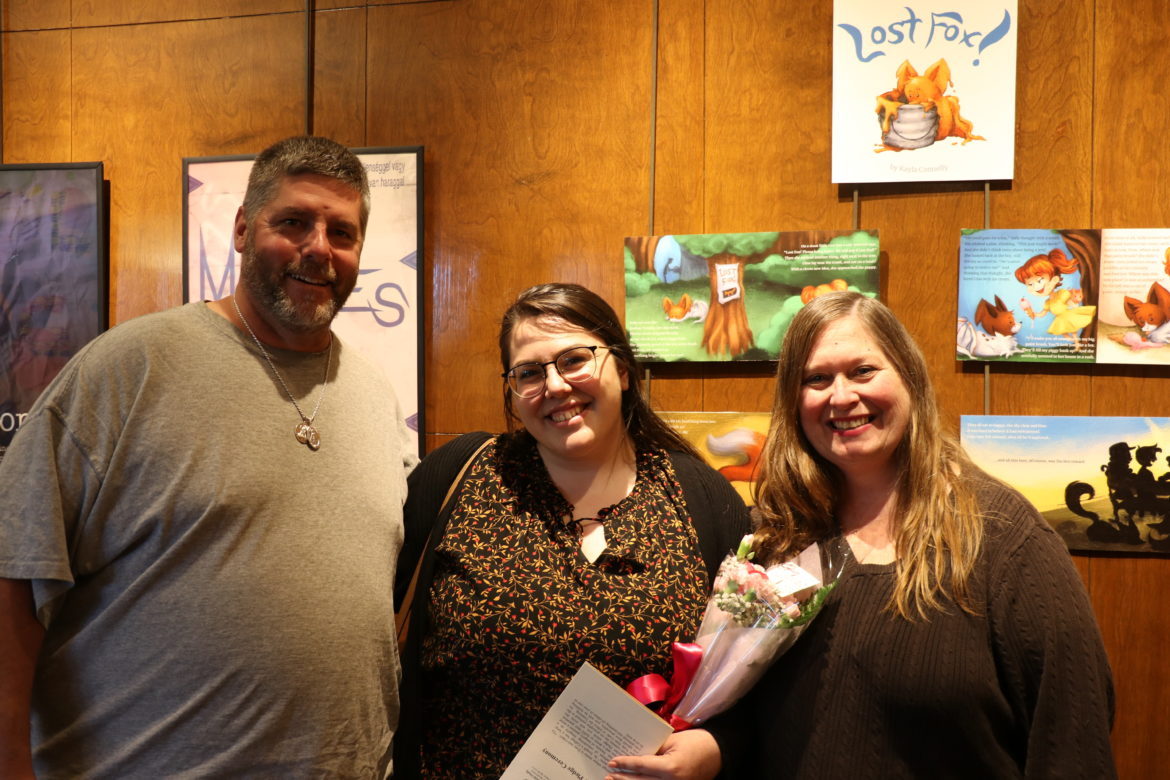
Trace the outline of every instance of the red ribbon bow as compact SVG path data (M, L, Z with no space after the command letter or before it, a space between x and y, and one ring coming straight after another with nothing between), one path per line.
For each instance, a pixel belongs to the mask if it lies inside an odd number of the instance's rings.
M662 717L677 731L688 729L692 724L675 715L674 711L685 694L698 669L703 653L703 649L699 644L674 642L672 646L673 673L669 683L660 674L648 674L634 680L625 689L644 705L650 706L662 702L656 712Z

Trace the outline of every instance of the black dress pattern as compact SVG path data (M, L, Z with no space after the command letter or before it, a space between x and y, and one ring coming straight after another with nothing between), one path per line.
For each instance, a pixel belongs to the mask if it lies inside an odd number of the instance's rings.
M583 661L588 661L621 686L652 671L669 677L672 641L693 641L707 597L707 574L678 480L667 455L660 451L638 451L636 483L630 495L598 515L604 521L607 547L592 564L583 555L571 507L555 488L534 446L494 446L471 467L437 554L436 573L430 592L430 626L422 647L423 734L422 757L425 778L498 778Z

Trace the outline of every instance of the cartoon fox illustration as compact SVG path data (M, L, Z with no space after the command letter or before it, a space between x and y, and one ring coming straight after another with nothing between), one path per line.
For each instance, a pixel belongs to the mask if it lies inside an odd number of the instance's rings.
M740 463L724 466L717 471L730 481L754 481L760 461L760 457L765 440L765 435L749 428L736 428L720 436L707 435L707 449L715 455L724 456L737 456L742 459Z
M958 351L968 357L1009 357L1021 351L1015 336L1021 326L999 296L995 296L995 303L991 304L984 299L980 299L975 312L974 322L986 332L981 334L966 318L960 317L958 321L957 342Z
M848 283L842 279L834 279L831 282L817 285L806 285L801 292L801 299L802 303L806 304L815 298L827 293L837 291L843 291L848 289Z
M1170 292L1160 284L1154 283L1150 288L1145 302L1128 296L1124 298L1123 305L1127 317L1143 331L1143 337L1149 338L1149 334L1164 325L1170 318Z
M692 300L687 293L683 293L678 302L673 304L668 296L663 298L663 309L666 314L666 319L672 322L682 322L689 318L694 319L698 322L703 322L708 312L708 306L706 302L701 300Z
M1161 347L1170 343L1170 292L1161 284L1155 281L1150 288L1145 302L1125 295L1123 302L1123 307L1126 315L1141 331L1140 335L1130 332L1112 335L1113 340L1129 346L1134 349Z
M1132 511L1127 512L1126 519L1122 519L1120 515L1110 520L1103 520L1098 513L1084 508L1081 501L1085 498L1093 498L1096 490L1087 482L1075 481L1066 485L1065 498L1066 507L1072 512L1091 521L1085 532L1090 541L1099 542L1118 542L1132 544L1142 544L1141 533L1132 516Z
M975 314L975 322L983 328L989 335L1013 335L1019 331L1020 327L1015 318L1013 312L1009 310L999 296L995 296L995 304L993 305L982 299L978 303Z
M953 136L963 139L964 144L974 140L987 140L972 133L973 123L960 115L959 100L956 96L943 94L952 83L950 67L944 58L929 66L921 76L907 59L897 70L897 87L878 96L876 111L880 118L883 136L889 133L891 125L903 105L916 104L922 106L924 111L935 109L938 117L938 128L934 139L939 140Z

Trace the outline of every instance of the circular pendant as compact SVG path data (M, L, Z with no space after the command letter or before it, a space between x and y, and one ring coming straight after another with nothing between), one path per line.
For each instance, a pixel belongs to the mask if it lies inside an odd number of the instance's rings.
M297 425L294 431L296 439L301 444L309 444L310 432L314 430L309 423L303 421Z

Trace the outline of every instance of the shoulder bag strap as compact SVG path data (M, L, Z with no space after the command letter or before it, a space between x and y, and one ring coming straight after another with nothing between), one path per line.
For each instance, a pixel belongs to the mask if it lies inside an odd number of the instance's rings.
M403 646L409 625L414 602L415 592L420 572L435 533L435 528L432 524L432 528L416 565L402 605L395 616L399 647ZM437 513L436 517L442 517L452 498L457 492L470 465L487 446L494 441L496 437L489 437L478 446L465 462L449 486Z

